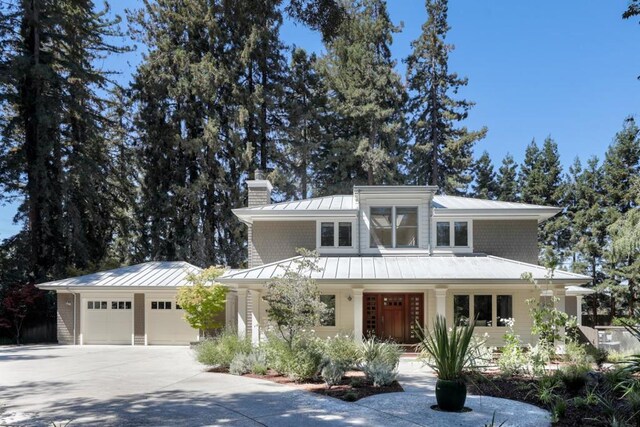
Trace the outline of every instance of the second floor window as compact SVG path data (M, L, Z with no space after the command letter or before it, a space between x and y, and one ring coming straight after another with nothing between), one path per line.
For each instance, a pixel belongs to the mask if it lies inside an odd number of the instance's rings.
M438 221L436 224L436 247L469 247L469 226L467 221Z
M348 248L352 247L352 229L353 227L352 222L337 222L329 221L320 223L320 247L327 248Z
M407 248L418 247L418 207L411 207L399 206L397 207L371 207L370 212L370 247L374 248L378 247L387 248Z

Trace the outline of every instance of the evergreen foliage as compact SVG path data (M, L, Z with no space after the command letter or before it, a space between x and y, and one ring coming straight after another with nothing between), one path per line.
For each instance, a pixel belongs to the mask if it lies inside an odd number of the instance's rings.
M335 37L326 45L327 53L322 59L323 74L331 95L329 99L332 125L328 131L332 136L319 148L316 175L316 182L320 194L344 194L350 192L353 184L386 184L399 182L401 173L400 166L404 155L405 137L403 110L405 99L405 92L399 75L395 72L390 50L393 34L400 30L391 23L384 0L355 0L346 7L347 18L341 24Z
M472 185L472 196L479 198L493 200L497 199L498 187L496 180L496 176L493 165L489 156L488 152L484 151L480 158L475 163L473 168L474 176L474 182Z
M459 124L466 119L473 103L466 100L453 98L460 88L467 85L467 80L448 70L448 54L454 47L446 42L446 36L450 28L447 21L448 0L425 0L428 20L422 27L422 32L418 39L412 42L412 52L406 60L407 66L407 84L410 94L408 105L410 120L410 127L415 143L412 148L409 166L411 181L418 184L438 185L440 192L452 195L460 195L466 193L467 186L472 181L471 170L473 163L472 152L474 143L486 135L486 128L476 131L470 131Z
M500 167L498 171L496 187L497 199L501 201L515 202L519 200L518 192L517 169L518 167L511 154L507 154L503 159Z

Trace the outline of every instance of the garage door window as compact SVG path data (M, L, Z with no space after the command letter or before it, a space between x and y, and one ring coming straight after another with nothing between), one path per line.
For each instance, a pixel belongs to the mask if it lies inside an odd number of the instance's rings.
M130 310L131 308L131 302L129 301L112 301L111 306L111 308L115 310L117 309L122 310L127 309L125 310Z
M152 309L157 310L170 310L172 307L172 302L170 301L152 301L151 306Z
M106 310L107 308L107 301L88 301L87 306L88 309L96 310L97 309L102 309Z

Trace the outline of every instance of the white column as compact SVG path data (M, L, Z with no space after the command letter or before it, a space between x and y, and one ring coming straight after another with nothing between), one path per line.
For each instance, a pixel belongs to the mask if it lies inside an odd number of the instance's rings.
M237 296L238 299L237 304L237 325L238 335L241 339L246 337L247 321L246 323L247 309L247 289L237 289Z
M357 342L362 342L363 336L363 289L353 289L353 303L354 325L354 337Z
M446 318L446 302L447 288L435 288L436 304L436 314L442 316Z
M555 298L555 307L558 311L562 312L566 312L566 289L563 287L559 288L553 289L553 294ZM558 344L560 353L563 353L564 351L565 328L561 328L559 331L560 341Z
M248 292L250 292L252 304L252 309L250 314L251 318L251 340L253 345L257 346L260 342L260 325L259 321L260 315L260 310L261 292L256 290L252 290Z
M576 314L577 324L578 326L582 326L582 302L583 296L581 295L576 295Z

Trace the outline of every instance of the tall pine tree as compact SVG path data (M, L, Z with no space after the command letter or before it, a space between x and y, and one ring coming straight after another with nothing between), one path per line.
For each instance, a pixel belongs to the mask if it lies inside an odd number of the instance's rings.
M423 25L420 37L412 43L412 52L406 60L407 66L407 84L410 92L409 111L411 129L415 142L411 153L410 178L414 183L435 185L439 187L441 192L449 194L464 194L468 185L471 181L472 151L474 143L486 135L486 128L476 131L470 131L459 124L467 118L469 110L474 104L466 100L453 98L459 89L467 85L468 80L448 71L449 52L453 50L453 45L446 43L445 38L450 28L447 21L448 0L426 0L427 22Z
M474 163L473 171L474 175L474 182L472 186L472 193L473 197L481 198L491 200L496 199L498 190L494 168L490 158L488 152L484 151L480 158Z
M517 165L509 152L503 159L497 175L497 200L504 201L515 202L519 200L518 195Z
M400 166L404 152L405 133L404 128L403 106L405 101L405 92L399 75L395 72L390 50L393 33L400 30L391 23L384 0L356 0L346 8L347 17L342 23L335 37L326 45L327 53L323 60L323 73L330 91L331 125L328 129L329 137L319 150L316 174L316 182L322 194L348 193L354 184L383 184L399 182L401 173Z

